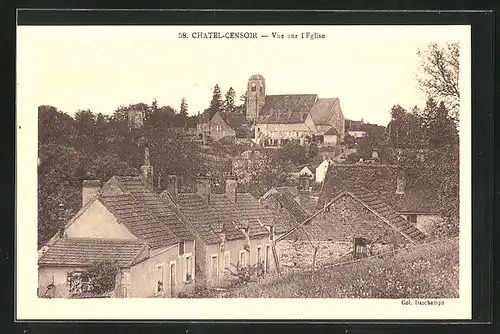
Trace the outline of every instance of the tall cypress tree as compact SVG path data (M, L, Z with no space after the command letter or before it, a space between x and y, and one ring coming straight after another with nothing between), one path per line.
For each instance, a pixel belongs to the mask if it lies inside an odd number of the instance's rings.
M223 110L223 101L222 101L220 88L218 84L216 84L213 91L212 99L210 103L210 107L209 107L211 115L213 115L217 112Z
M233 88L231 86L225 95L225 111L228 112L235 112L235 98L236 94Z

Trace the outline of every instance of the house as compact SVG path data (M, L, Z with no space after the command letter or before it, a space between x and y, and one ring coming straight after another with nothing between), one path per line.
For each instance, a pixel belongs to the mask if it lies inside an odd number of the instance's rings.
M315 94L266 95L266 86L264 77L258 73L248 78L247 91L246 115L248 122L255 124L255 139L257 144L272 147L278 147L287 142L292 142L303 144L314 137L322 145L334 145L344 137L344 118L338 98L320 98Z
M251 131L250 126L244 114L235 112L230 113L226 112L218 111L214 113L207 112L207 114L201 117L197 127L198 135L201 138L207 137L215 141L219 141L223 138L227 140L236 140L236 138L246 138L253 137L253 131Z
M446 173L436 174L433 168L416 165L356 164L337 164L329 167L322 194L318 204L318 209L335 194L351 186L356 185L362 187L375 194L385 203L401 216L409 221L421 231L427 234L444 221L446 215L443 210L458 194L453 194L440 187L446 181L440 179Z
M39 267L39 296L69 297L71 293L67 277L85 270L94 263L101 261L114 261L120 266L114 290L107 293L111 297L176 297L179 293L191 291L194 287L195 238L186 225L163 201L152 189L152 167L146 150L145 164L142 166L143 176L114 176L101 187L100 181L88 180L83 182L82 197L82 207L56 235L41 249L38 263Z
M355 138L361 138L366 136L367 134L366 129L367 131L366 125L363 120L362 118L360 121L346 120L346 128L348 135L349 135Z
M332 127L326 131L323 136L323 145L326 146L336 146L338 142L339 144L340 139L340 136L338 132L335 128Z
M196 237L196 259L195 266L196 284L202 286L223 286L235 278L229 273L235 271L237 266L244 267L258 264L262 266L264 274L274 271L274 262L271 252L271 241L276 233L272 215L251 195L237 192L237 180L233 177L227 177L224 194L213 194L211 177L207 175L199 175L197 181L197 188L195 193L182 193L178 191L177 175L169 175L169 187L161 194L167 204L188 221Z
M316 167L315 174L315 181L318 183L322 183L324 180L329 167L332 162L330 159L325 159Z

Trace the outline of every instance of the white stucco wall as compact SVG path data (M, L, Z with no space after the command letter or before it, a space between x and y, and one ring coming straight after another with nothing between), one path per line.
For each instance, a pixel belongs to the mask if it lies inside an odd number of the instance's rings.
M55 298L67 298L69 295L69 285L67 281L67 273L71 271L82 270L82 268L66 267L40 267L38 271L38 294L40 297L45 294L49 285L53 283L56 287L44 296L46 297Z
M185 274L186 257L191 255L191 268L192 278L195 279L194 268L195 261L194 246L194 242L185 242L185 253L179 256L179 249L177 245L173 247L168 247L161 249L152 252L150 258L135 265L130 270L130 284L127 288L127 297L145 298L148 297L170 297L170 274L171 265L175 264L175 278L174 287L175 291L174 295L176 296L181 292L191 291L194 286L194 281L187 282ZM163 276L164 290L161 294L157 292L158 272L157 270L158 266L163 266Z
M442 216L434 214L417 214L417 218L416 227L421 231L425 233L430 233L437 225L442 224L444 220ZM405 213L404 212L403 216L408 219L409 214Z
M66 228L65 233L66 237L77 237L100 238L123 239L137 239L124 225L119 223L116 218L99 200L95 200L89 207Z
M320 183L324 181L328 169L329 163L327 160L324 160L316 169L315 177L316 181L316 182Z
M348 134L355 138L360 138L366 136L366 132L364 131L348 131Z

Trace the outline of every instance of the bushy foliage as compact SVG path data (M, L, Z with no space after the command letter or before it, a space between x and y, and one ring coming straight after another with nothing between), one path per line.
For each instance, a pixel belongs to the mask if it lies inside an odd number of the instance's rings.
M119 267L116 262L106 261L101 261L93 264L83 271L73 272L68 272L68 283L70 288L69 291L71 295L76 296L85 293L89 293L99 295L112 291L115 287L117 274L119 273Z
M222 295L221 297L256 298L370 298L459 298L459 270L458 239L452 239L444 242L425 245L412 249L399 251L395 256L375 257L348 264L308 271L293 272L267 284L251 283Z
M235 264L230 264L230 266L225 269L228 273L237 279L236 284L245 284L255 280L260 277L264 276L264 263L254 264L250 264L243 266L238 262Z

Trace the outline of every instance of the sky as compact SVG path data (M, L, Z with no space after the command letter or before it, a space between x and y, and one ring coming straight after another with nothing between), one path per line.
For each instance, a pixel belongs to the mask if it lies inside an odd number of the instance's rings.
M440 43L459 41L464 31L452 26L234 26L217 27L128 26L20 26L17 37L17 84L29 88L31 101L39 105L48 104L72 115L79 109L89 109L95 113L112 114L119 106L142 102L150 104L155 98L159 105L170 105L178 110L182 97L187 98L189 114L194 114L207 108L210 102L214 85L219 84L223 94L232 86L238 97L244 92L249 76L258 73L266 78L266 94L317 94L321 98L339 97L345 118L385 125L389 122L389 111L395 103L407 108L425 105L425 97L416 85L416 76L419 70L419 61L416 52L434 41ZM247 31L270 35L274 32L285 34L283 39L266 38L221 40L207 39L193 39L191 33L209 31ZM317 32L325 35L325 39L287 39L289 32L300 36L301 32ZM179 32L187 32L188 39L177 38Z

